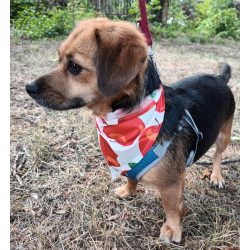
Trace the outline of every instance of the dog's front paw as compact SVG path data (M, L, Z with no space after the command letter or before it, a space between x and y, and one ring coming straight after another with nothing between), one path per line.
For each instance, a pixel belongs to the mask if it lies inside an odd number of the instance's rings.
M132 189L129 189L127 184L124 185L115 189L115 194L120 197L123 198L127 197L136 196L136 190Z
M222 176L221 174L214 174L212 173L210 177L210 183L214 185L219 187L220 188L224 188L225 186L225 181Z
M166 243L172 243L170 242L180 243L181 241L182 231L180 226L178 226L175 228L170 228L170 226L166 225L166 223L162 226L161 230L160 239L161 240Z

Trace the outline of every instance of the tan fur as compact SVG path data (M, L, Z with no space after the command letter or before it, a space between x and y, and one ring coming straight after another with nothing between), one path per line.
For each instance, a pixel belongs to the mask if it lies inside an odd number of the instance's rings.
M134 94L134 90L141 84L143 75L147 64L147 47L144 37L135 26L127 22L116 22L103 18L99 18L80 22L70 35L61 45L58 50L59 58L59 63L56 69L43 76L44 87L43 98L50 104L65 107L72 98L82 98L86 104L86 106L92 110L95 115L104 116L106 113L111 111L110 105L113 100L120 99L122 96ZM73 76L67 72L67 64L70 57L78 64L84 68L83 72L77 76ZM115 95L106 96L113 87L116 91ZM116 80L122 78L123 85L117 87ZM118 60L110 68L111 63L108 58ZM120 54L113 49L117 47L121 47ZM98 72L102 72L99 76L101 83L98 83ZM108 51L109 56L105 55ZM115 53L119 54L118 58Z
M136 91L141 88L147 63L147 48L144 36L138 30L135 26L127 22L117 22L102 18L80 22L70 35L61 45L58 50L59 58L59 64L55 69L37 80L43 87L41 98L49 104L66 109L74 98L81 98L87 107L92 110L95 115L105 117L106 113L112 111L111 104L114 101L118 101L126 95L132 96L136 95ZM163 206L168 218L161 228L161 238L168 243L172 241L181 242L181 230L180 219L183 207L182 197L184 184L185 166L185 149L182 141L176 136L167 153L161 161L154 167L144 174L141 181L146 185L150 185L159 190L162 197ZM211 182L221 185L224 183L221 173L220 167L221 155L229 142L232 123L232 117L222 127L220 133L216 142L217 148L214 158L214 166L211 178ZM136 195L136 191L137 181L128 180L127 184L117 189L116 193L123 197ZM70 58L72 60L83 68L82 72L78 75L73 75L68 72L67 66Z
M222 176L221 171L221 164L222 154L225 150L230 141L231 135L231 131L232 127L233 117L230 117L222 126L216 141L215 143L216 147L216 151L214 155L213 164L213 168L212 173L210 178L210 182L215 185L217 185L220 187L218 188L223 188L225 182Z
M137 181L132 180L128 179L127 183L124 185L120 187L118 187L115 191L115 192L118 196L123 197L135 196L136 194L136 187L138 183Z

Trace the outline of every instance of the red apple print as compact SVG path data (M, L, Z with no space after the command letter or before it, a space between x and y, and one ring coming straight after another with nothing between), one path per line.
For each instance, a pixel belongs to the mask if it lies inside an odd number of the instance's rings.
M128 171L129 170L125 170L120 173L122 174L120 175L125 176Z
M104 127L103 132L110 138L116 140L116 142L124 146L127 146L133 144L135 139L138 137L143 130L145 126L142 120L138 118L132 118L134 119L119 122L118 124Z
M109 145L101 135L99 135L100 145L101 149L106 160L108 164L108 165L113 166L119 167L120 165L117 160L117 156L113 151Z
M148 151L151 147L155 141L157 137L161 127L162 126L159 125L155 126L151 126L144 130L139 139L139 147L142 154L144 156Z
M165 105L164 90L163 92L162 90L161 95L156 106L156 111L161 112L163 112L165 109Z

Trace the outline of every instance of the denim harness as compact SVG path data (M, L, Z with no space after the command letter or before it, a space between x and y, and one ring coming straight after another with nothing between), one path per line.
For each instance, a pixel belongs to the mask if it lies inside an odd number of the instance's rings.
M176 133L170 140L166 141L162 144L157 144L153 146L141 160L140 162L136 164L133 168L126 173L125 176L129 178L129 179L138 180L149 170L159 162L167 152L169 146L176 135ZM188 123L195 133L197 137L196 140L195 148L190 152L186 162L186 167L188 167L192 165L195 157L199 141L203 139L203 135L202 133L197 127L191 115L188 110L185 109L185 113L179 123L178 130L179 133L183 128L182 124L181 126L182 121L184 121Z

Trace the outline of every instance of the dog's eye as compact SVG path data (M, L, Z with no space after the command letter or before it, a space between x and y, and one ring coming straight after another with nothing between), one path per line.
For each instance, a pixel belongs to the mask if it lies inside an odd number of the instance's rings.
M70 73L74 75L79 75L81 72L83 68L79 65L75 63L71 60L70 61L69 59L67 68Z

